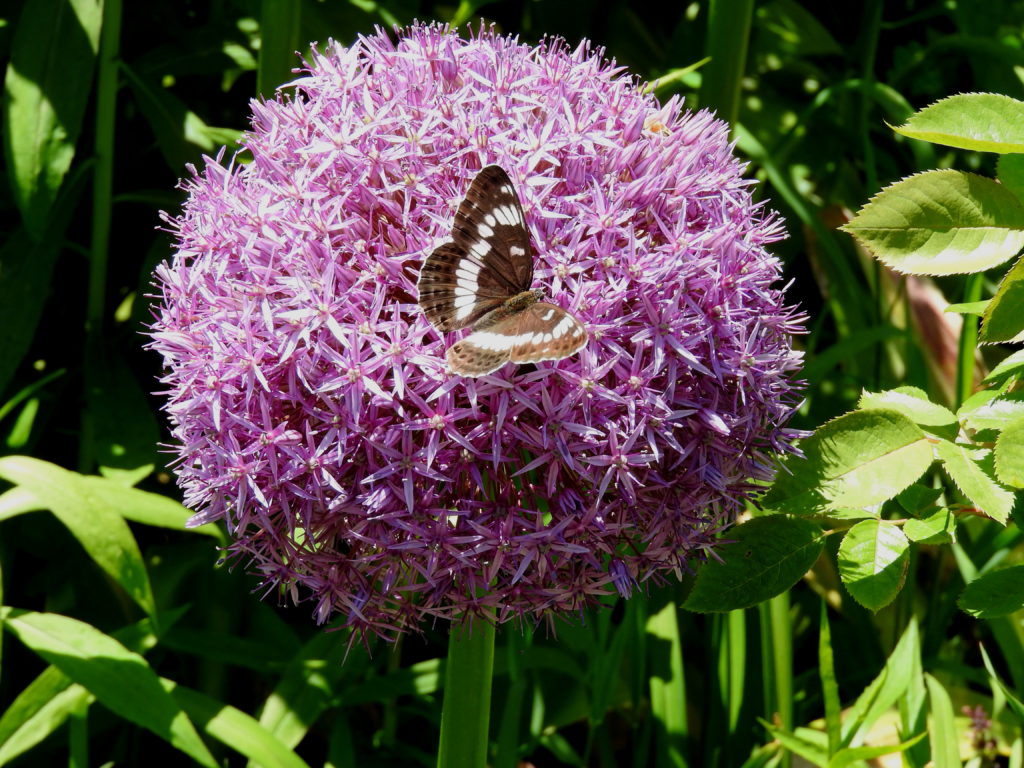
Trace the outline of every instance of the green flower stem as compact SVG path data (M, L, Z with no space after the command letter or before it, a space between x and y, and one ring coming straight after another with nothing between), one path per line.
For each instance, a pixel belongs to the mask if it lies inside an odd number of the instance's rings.
M793 731L793 707L794 693L792 660L793 656L792 639L794 632L790 615L789 593L783 593L758 606L760 617L766 719L773 720L776 714L781 729ZM787 753L782 758L781 766L790 766L792 757Z
M956 380L956 404L958 408L972 393L974 381L975 350L977 345L978 329L978 320L976 316L965 313L959 341ZM976 273L967 276L963 301L967 303L981 301L983 281L983 273Z
M700 107L714 110L719 118L727 122L731 129L736 124L739 108L741 81L744 73L753 11L753 0L714 0L710 2L706 54L712 59L704 70L700 93Z
M450 634L441 722L438 768L485 768L487 755L491 691L495 638L495 628L490 621L477 620L461 626L453 626Z
M655 650L650 655L651 673L649 679L651 708L652 714L658 724L656 731L656 744L657 766L674 768L686 765L686 742L688 735L686 704L685 673L676 604L670 599L662 609L650 617L647 622L647 633Z

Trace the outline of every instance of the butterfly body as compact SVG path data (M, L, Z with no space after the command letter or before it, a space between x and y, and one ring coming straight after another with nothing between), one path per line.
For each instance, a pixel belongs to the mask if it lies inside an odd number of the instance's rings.
M562 359L575 353L585 345L588 335L580 320L556 305L542 301L545 291L531 288L533 277L533 255L522 209L507 172L494 164L478 172L458 210L452 230L452 240L439 246L423 263L418 281L419 303L431 323L442 333L468 327L474 332L448 348L446 355L451 371L471 377L488 374L508 362L525 363Z

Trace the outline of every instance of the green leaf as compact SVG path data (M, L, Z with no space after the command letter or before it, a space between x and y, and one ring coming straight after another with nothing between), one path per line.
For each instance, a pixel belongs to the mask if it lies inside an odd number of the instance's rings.
M810 729L799 729L801 734L791 733L775 726L765 720L759 719L760 723L779 744L808 763L824 768L827 764L828 759L827 748L818 743L823 735Z
M933 506L942 493L942 489L928 487L915 483L897 495L896 500L905 511L912 515L917 515L921 512Z
M277 686L264 703L259 721L261 726L289 747L295 747L325 710L330 707L343 674L354 667L358 669L366 654L360 645L352 649L353 659L346 660L348 646L337 633L319 633L303 646L301 652L294 657L281 675Z
M136 542L126 523L116 511L111 509L93 494L92 488L81 476L50 463L24 456L0 457L0 477L13 484L26 488L44 504L68 529L94 561L150 616L155 616L156 608L147 572Z
M948 313L965 314L980 316L983 315L986 309L990 305L990 300L982 300L982 301L954 304L950 304L943 311Z
M831 509L871 507L891 498L916 481L932 463L933 455L928 439L918 426L903 414L890 410L866 410L846 414L824 425L799 445L806 457L786 456L774 483L763 499L763 506L784 512L805 515Z
M1012 375L1020 376L1024 371L1024 350L1018 350L1005 358L996 365L988 374L985 378L985 383L991 383Z
M872 611L877 611L891 602L903 586L909 557L909 542L898 526L878 520L865 520L855 525L848 531L839 547L838 558L839 570L844 584L857 602Z
M0 765L6 765L16 757L30 750L63 725L71 713L95 699L84 687L74 684L61 672L51 665L21 692L0 719Z
M919 633L916 621L912 619L886 662L884 668L862 692L848 711L843 724L843 737L842 742L844 746L857 746L878 719L906 694L912 684L915 667L915 659L920 653Z
M728 530L724 537L729 542L715 549L723 562L709 560L699 570L694 587L683 607L695 612L723 612L750 607L784 592L799 580L813 564L822 550L824 535L819 527L808 521L775 515L752 519Z
M1024 259L1019 259L1004 277L983 316L979 339L983 343L997 343L1001 342L1014 343L1024 341L1024 314L1020 310L1024 303Z
M150 730L201 764L215 768L217 763L202 742L188 718L162 686L159 679L143 657L129 650L112 637L83 622L60 615L20 611L4 608L2 616L5 627L11 630L24 644L94 695L102 704L120 717Z
M910 519L903 525L903 533L912 541L924 544L934 544L947 543L955 539L956 523L956 517L947 509L942 509L929 516L921 519Z
M958 418L967 428L976 432L990 430L1001 431L1018 418L1024 416L1024 393L1016 392L1004 395L992 390L986 390L974 394L962 405L957 414Z
M921 389L909 385L878 393L864 392L859 400L858 407L863 410L889 409L902 413L918 424L926 426L943 426L957 423L956 416L948 409L929 400L927 394Z
M1006 154L1000 156L997 165L997 178L1005 187L1019 198L1024 200L1024 155L1018 154Z
M102 4L96 0L33 0L22 5L22 12L15 30L5 82L3 135L6 158L13 194L26 228L34 240L40 241L46 233L50 210L72 161L85 110L88 105L102 19Z
M927 733L923 732L910 739L893 745L870 746L846 748L838 752L828 763L828 768L842 768L854 764L862 764L866 761L889 754L905 752L924 739Z
M249 715L222 702L163 678L161 683L192 721L207 734L259 764L263 768L308 768L308 764Z
M1024 203L1011 192L993 180L969 173L951 170L927 171L901 180L880 191L842 230L849 233L882 262L898 272L923 275L944 275L985 271L1010 259L1024 246Z
M994 449L994 467L998 478L1002 483L1017 488L1024 488L1024 416L1019 416L1008 424L1002 431L997 439Z
M89 491L91 498L98 504L115 511L125 519L151 526L204 534L226 543L225 535L221 527L213 523L206 524L192 528L187 528L186 524L192 513L178 502L166 496L125 486L118 481L96 476L79 476L80 480Z
M1002 488L964 447L944 440L938 440L935 446L937 455L941 460L947 473L964 495L980 510L1002 524L1006 523L1014 504L1014 494L1006 489Z
M982 657L983 663L988 673L993 691L997 690L1001 692L1010 708L1020 721L1024 721L1024 703L1009 689L998 675L995 670L984 644L979 644L979 648Z
M1024 607L1024 566L1014 566L997 570L989 571L979 576L968 584L962 593L957 604L963 610L976 618L990 619L1009 615Z
M209 126L174 95L158 84L134 71L134 69L122 61L120 66L143 114L155 135L158 147L168 166L174 172L178 174L186 163L198 161L203 153L213 154L223 143L225 129L219 129ZM227 134L239 139L242 132L232 132Z
M953 147L984 152L1011 153L1024 153L1024 103L1001 94L973 93L955 95L941 100L917 112L903 126L893 128L896 132L909 137Z
M931 723L929 735L933 768L959 768L962 764L959 753L959 740L952 702L943 685L931 675L926 673L925 680L929 696Z

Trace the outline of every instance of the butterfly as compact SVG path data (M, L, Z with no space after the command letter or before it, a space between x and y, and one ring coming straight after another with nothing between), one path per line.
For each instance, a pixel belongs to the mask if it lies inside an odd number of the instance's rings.
M520 201L507 173L498 165L489 165L477 173L457 211L451 233L451 241L439 245L422 265L418 281L418 301L427 318L441 333L470 327L473 332L447 349L446 356L451 372L475 378L492 372L509 362L524 363L561 359L573 355L587 343L589 333L574 315L544 300L544 290L531 288L533 280L533 255Z

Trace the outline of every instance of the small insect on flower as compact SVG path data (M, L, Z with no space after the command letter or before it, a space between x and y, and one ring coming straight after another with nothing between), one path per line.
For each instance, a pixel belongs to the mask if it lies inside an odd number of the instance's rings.
M530 240L520 202L507 173L497 165L487 166L476 175L456 214L450 241L441 245L424 261L418 281L419 303L431 323L442 333L471 326L473 333L448 348L446 355L451 372L472 378L491 373L508 362L525 363L563 359L576 353L587 343L588 333L579 319L554 304L541 301L545 291L531 288L534 268Z

